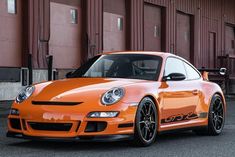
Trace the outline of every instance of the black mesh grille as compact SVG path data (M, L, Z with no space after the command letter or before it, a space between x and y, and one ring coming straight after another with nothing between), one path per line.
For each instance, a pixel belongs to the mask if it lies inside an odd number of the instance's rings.
M19 119L10 119L10 124L13 129L21 130L21 126L20 121Z
M44 123L32 122L27 123L30 125L32 129L36 130L49 131L70 131L71 127L72 127L72 123Z

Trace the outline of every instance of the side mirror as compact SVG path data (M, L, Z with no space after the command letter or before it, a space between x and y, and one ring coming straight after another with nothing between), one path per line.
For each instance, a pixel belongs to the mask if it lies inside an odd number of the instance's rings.
M220 75L224 75L222 76L226 75L226 73L227 69L225 68L221 68L219 71Z
M74 72L69 72L65 75L67 79L68 78L71 78L72 77L72 73Z
M181 81L186 79L186 76L184 74L178 73L172 73L168 75L163 77L163 81Z

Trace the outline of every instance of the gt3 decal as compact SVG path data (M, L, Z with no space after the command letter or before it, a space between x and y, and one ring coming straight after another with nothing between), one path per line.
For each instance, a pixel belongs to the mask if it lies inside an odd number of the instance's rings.
M198 118L198 115L194 113L191 112L186 115L180 114L171 116L165 119L163 119L162 118L161 123L168 123L182 121L194 119Z

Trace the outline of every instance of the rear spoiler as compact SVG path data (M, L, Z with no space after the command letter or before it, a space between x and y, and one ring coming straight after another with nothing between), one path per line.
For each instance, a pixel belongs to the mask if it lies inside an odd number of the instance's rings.
M214 69L200 68L202 69L198 69L198 71L200 71L202 75L204 80L209 80L208 77L209 72L216 73L221 74L219 75L225 76L227 71L227 69L226 68Z

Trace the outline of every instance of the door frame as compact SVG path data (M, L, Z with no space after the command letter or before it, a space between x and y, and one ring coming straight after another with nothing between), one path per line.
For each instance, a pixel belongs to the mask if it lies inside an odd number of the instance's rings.
M142 15L144 19L144 12L145 13L144 9L145 5L148 5L159 8L161 12L161 50L162 52L166 52L166 46L167 48L166 42L167 44L166 37L166 23L167 19L165 18L167 18L166 13L167 15L167 10L165 6L162 6L158 5L148 2L144 2L143 6L142 10L143 8L143 15ZM142 45L143 43L143 51L144 49L144 20L143 19L142 25L142 29L143 41Z
M224 46L223 50L225 54L223 55L226 55L226 28L227 26L232 27L233 27L234 33L234 37L235 35L235 24L230 23L226 22L224 24L224 39L223 43L224 41Z

